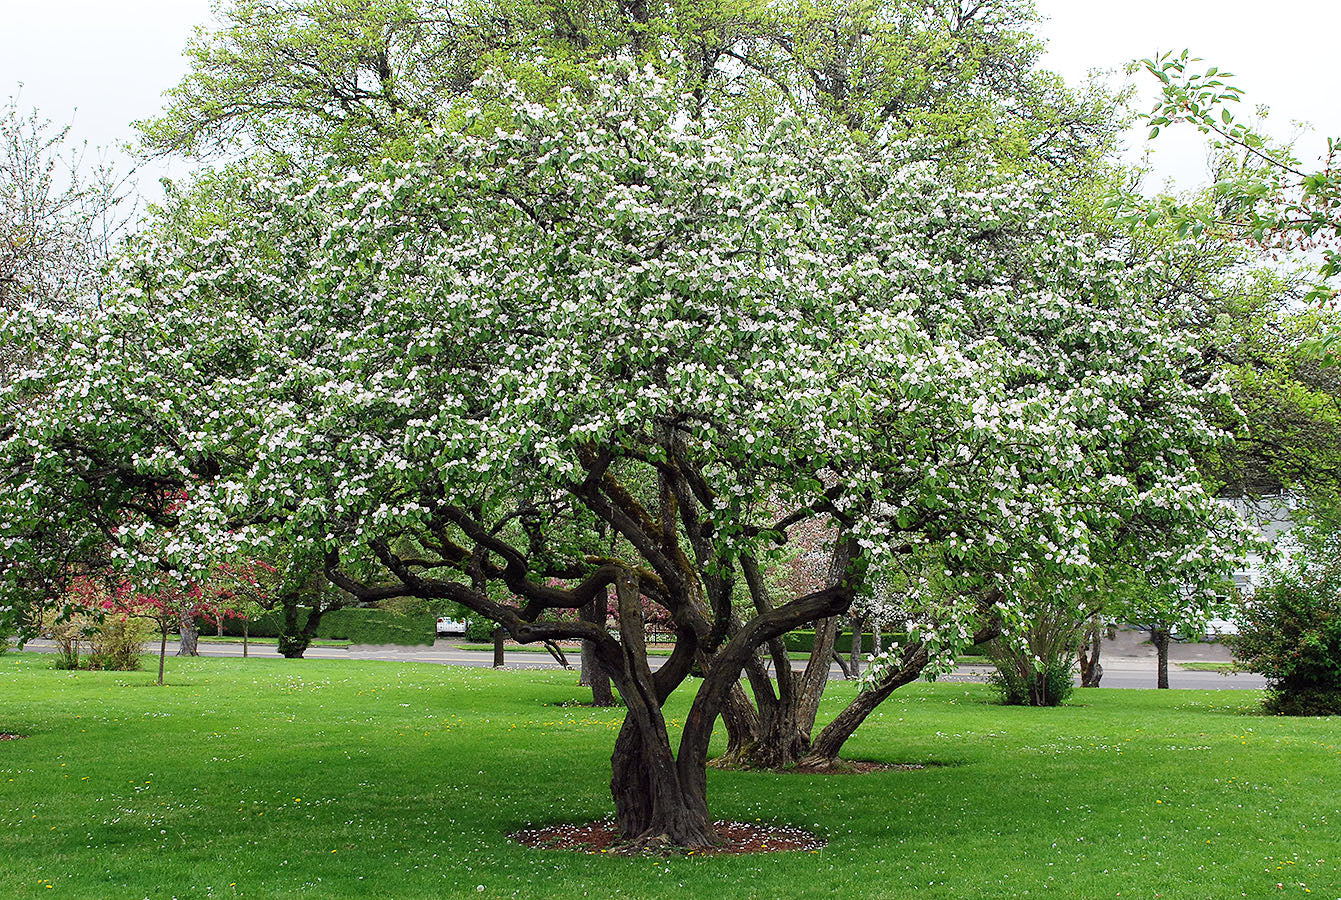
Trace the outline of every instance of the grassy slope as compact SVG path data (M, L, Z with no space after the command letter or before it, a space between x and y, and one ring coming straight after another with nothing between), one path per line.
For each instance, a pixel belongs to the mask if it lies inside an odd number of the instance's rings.
M1341 721L1270 719L1247 714L1256 693L1087 690L1068 708L1041 710L996 707L981 685L918 685L900 692L851 743L853 756L944 765L920 771L826 778L712 771L709 777L713 811L723 818L773 820L813 828L832 841L823 852L728 858L621 859L529 851L509 843L504 833L529 823L586 820L608 814L608 754L620 714L561 705L581 696L571 673L507 672L395 663L218 659L170 660L168 687L155 689L145 673L69 673L50 670L48 657L11 654L0 659L0 730L29 733L26 740L0 742L0 893L7 898L342 897L991 898L1042 896L1210 898L1281 896L1341 897ZM839 684L825 704L830 715L852 688Z

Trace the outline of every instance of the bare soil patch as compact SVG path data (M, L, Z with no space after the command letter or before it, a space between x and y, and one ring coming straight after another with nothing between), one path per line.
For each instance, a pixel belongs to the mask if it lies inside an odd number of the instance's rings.
M690 855L736 855L754 853L786 852L819 850L826 845L826 841L811 833L795 827L750 823L718 821L714 825L720 843L715 847L689 851ZM561 824L525 829L508 835L512 839L533 849L570 851L589 854L622 852L613 820L601 820L583 824Z

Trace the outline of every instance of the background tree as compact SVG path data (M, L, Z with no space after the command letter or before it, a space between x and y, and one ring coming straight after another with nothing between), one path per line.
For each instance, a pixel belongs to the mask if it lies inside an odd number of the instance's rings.
M266 613L274 609L279 576L278 568L259 560L250 560L241 562L225 562L220 564L217 578L213 582L216 607L226 616L241 621L243 630L243 658L249 656L249 635L250 625Z
M331 152L346 162L365 162L431 119L442 97L461 93L478 74L478 58L485 48L471 26L469 3L454 8L406 0L338 0L334 2L266 2L241 0L218 7L219 30L198 29L184 51L192 69L181 84L169 92L166 110L159 117L141 123L146 149L209 156L238 151L260 151L306 165Z
M107 167L87 165L85 147L72 144L68 128L55 127L36 112L22 112L15 97L0 105L0 316L14 326L22 321L25 333L0 342L0 386L11 385L25 365L62 353L59 322L86 309L100 289L100 268L123 232L130 210L119 179ZM59 488L43 499L49 513L23 522L0 522L0 575L15 586L0 605L0 633L17 633L20 640L32 635L44 618L70 615L70 588L78 577L99 572L106 563L106 540L94 524L73 513L80 503ZM0 457L0 491L19 492L36 489L26 457ZM33 399L22 392L8 391L0 403L0 439L13 435L13 421ZM41 548L30 554L21 553L22 547Z
M1341 270L1341 174L1336 167L1341 141L1329 137L1324 158L1316 168L1297 160L1288 146L1281 145L1235 116L1235 107L1244 92L1228 80L1234 76L1213 66L1202 69L1201 61L1185 50L1145 59L1137 63L1161 82L1161 98L1147 116L1153 138L1163 127L1186 122L1210 137L1211 149L1217 154L1217 180L1211 191L1214 206L1211 211L1168 204L1189 231L1199 234L1206 230L1231 233L1253 244L1290 253L1308 250L1322 260L1308 298L1320 304L1335 298L1334 278ZM1333 330L1315 345L1324 352L1338 339Z
M36 112L21 112L15 97L0 104L0 311L8 311L24 304L71 314L97 292L99 270L123 230L128 213L120 180L106 166L91 166L86 162L87 147L72 144L68 127L55 127ZM20 361L12 357L13 347L6 347L0 357L0 377Z
M170 94L164 114L140 124L146 150L156 153L186 152L211 157L254 150L308 166L333 153L341 165L360 165L402 151L421 127L436 120L487 70L500 71L524 84L532 97L550 103L564 87L586 91L591 73L618 58L652 66L686 93L691 115L712 115L722 127L761 127L780 111L831 116L840 127L864 133L941 134L949 147L970 135L991 137L1021 167L1072 168L1112 141L1112 100L1097 94L1074 96L1057 77L1037 68L1043 45L1029 30L1039 21L1031 3L1019 0L852 3L760 5L689 2L662 6L621 0L392 0L327 2L238 0L220 6L217 31L199 30L185 51L192 70Z

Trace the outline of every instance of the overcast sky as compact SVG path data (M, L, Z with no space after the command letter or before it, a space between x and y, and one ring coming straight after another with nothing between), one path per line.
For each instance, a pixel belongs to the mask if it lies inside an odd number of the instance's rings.
M1121 84L1126 61L1184 47L1237 76L1236 82L1248 92L1248 108L1261 102L1271 106L1270 130L1281 138L1295 135L1291 120L1309 120L1318 131L1300 144L1301 149L1316 155L1326 134L1341 136L1341 86L1331 68L1341 23L1341 3L1336 0L1278 0L1269 4L1196 0L1037 0L1050 50L1045 64L1077 83L1092 69L1111 70L1114 84ZM19 90L21 106L38 108L48 119L72 124L74 135L94 146L109 147L133 138L132 121L152 115L161 105L161 94L186 73L181 51L194 26L212 22L208 0L0 0L0 99ZM1205 180L1205 155L1196 133L1178 129L1164 132L1156 142L1156 180L1173 176L1182 188ZM140 191L149 198L157 197L156 179L167 170L147 165L140 175ZM1136 160L1145 148L1143 129L1129 137L1129 154Z
M1047 19L1041 31L1050 44L1044 64L1074 82L1082 81L1091 69L1112 70L1114 86L1123 83L1125 62L1183 48L1236 76L1233 81L1247 92L1241 117L1250 118L1259 103L1271 108L1265 128L1280 140L1298 138L1300 158L1312 159L1324 152L1327 135L1341 137L1341 82L1335 70L1337 40L1341 32L1341 3L1336 0L1277 0L1270 2L1183 0L1036 0L1039 10ZM1179 187L1188 188L1207 180L1204 144L1196 131L1185 126L1163 132L1153 143L1157 179L1173 177ZM1128 135L1128 153L1135 161L1147 147L1145 127ZM1135 81L1150 101L1139 106L1146 110L1156 96L1148 76ZM1303 136L1294 122L1309 121L1315 131Z

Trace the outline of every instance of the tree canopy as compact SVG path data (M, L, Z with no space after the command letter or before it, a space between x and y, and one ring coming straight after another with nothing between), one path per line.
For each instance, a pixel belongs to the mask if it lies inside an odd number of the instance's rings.
M542 104L518 83L491 76L407 153L373 168L249 186L235 215L208 232L173 228L151 234L118 264L115 297L87 321L67 322L69 354L16 380L16 427L0 443L12 480L0 521L8 559L41 560L30 525L62 490L110 541L116 564L131 575L197 571L219 559L286 548L364 601L403 596L446 598L503 623L517 640L589 639L629 707L615 751L613 789L620 832L635 845L710 842L704 767L714 721L745 698L737 683L767 641L803 624L840 613L902 557L931 549L943 571L938 592L911 593L907 612L948 651L969 642L983 615L1013 616L1024 580L1097 578L1113 553L1127 553L1150 578L1177 584L1219 568L1236 553L1240 537L1199 481L1193 452L1221 439L1204 414L1223 392L1196 348L1168 326L1154 303L1159 273L1070 230L1056 193L984 158L976 190L963 190L959 165L938 166L901 139L862 146L786 115L755 136L682 115L682 96L665 81L627 66ZM833 523L829 581L799 597L771 598L756 570L797 525L819 519ZM666 609L677 637L675 654L654 673L643 645L642 599ZM704 674L676 754L659 707L695 666ZM618 602L618 637L570 613L613 590ZM37 333L32 317L8 316L3 337L20 341ZM501 604L489 584L501 584L521 603Z

